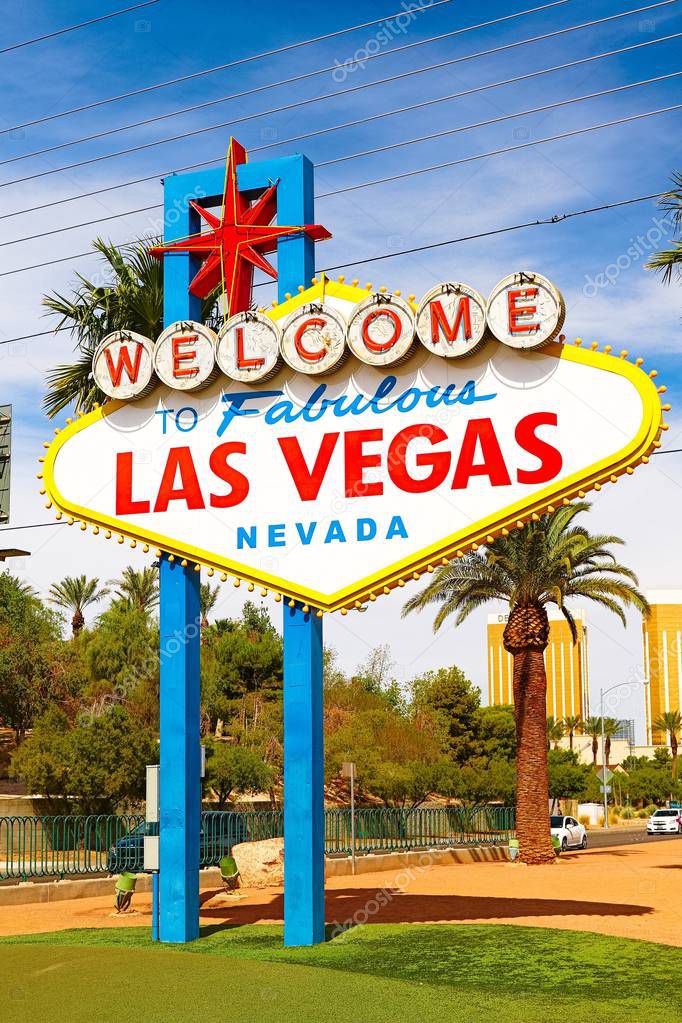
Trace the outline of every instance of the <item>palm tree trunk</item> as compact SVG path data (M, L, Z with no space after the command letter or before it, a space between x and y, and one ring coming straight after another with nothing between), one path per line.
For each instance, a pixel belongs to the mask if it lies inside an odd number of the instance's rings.
M517 756L516 832L520 847L520 860L527 864L553 864L556 859L550 836L546 720L546 676L542 651L531 649L513 654L513 682L516 724Z
M670 735L671 741L672 771L672 776L675 781L677 776L678 739L676 734L673 730Z
M593 767L596 771L597 764L598 744L597 737L593 735L592 742Z
M571 730L569 733L569 749L572 753L573 752L574 732Z

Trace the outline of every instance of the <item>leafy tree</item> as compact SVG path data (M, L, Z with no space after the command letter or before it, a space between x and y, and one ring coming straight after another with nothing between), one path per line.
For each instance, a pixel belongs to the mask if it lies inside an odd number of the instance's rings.
M214 792L217 798L217 809L223 811L233 791L251 794L268 790L273 783L273 770L255 750L242 746L223 743L211 743L207 748L206 779L207 784Z
M113 703L127 703L131 711L136 705L140 719L155 729L158 717L159 669L159 640L158 627L151 623L143 610L120 602L115 602L100 616L97 629L85 637L84 657L91 681L84 694L85 703L95 714Z
M559 799L578 799L583 797L587 789L593 773L587 765L580 764L576 753L569 750L551 749L548 756L549 794L555 805Z
M210 583L202 583L200 587L200 606L201 628L203 631L208 625L208 616L215 606L218 600L220 591L219 586L211 587Z
M550 715L547 718L547 734L548 750L550 743L554 743L554 748L557 749L559 741L564 737L565 731L563 722Z
M583 723L582 719L580 715L569 715L563 718L563 724L565 731L568 735L569 741L569 750L573 752L574 742L574 737L577 731L581 730Z
M486 762L475 759L464 765L460 772L461 780L460 797L466 802L476 804L498 801L506 805L513 804L516 796L516 772L514 763L507 759L495 757Z
M51 804L68 791L68 742L69 720L65 712L53 704L36 721L30 738L20 745L12 756L11 773L25 782L29 793L45 795Z
M662 731L666 732L669 736L672 759L672 775L673 779L677 779L677 764L679 735L682 727L682 716L679 710L664 712L654 723L654 727Z
M424 713L433 715L442 742L443 752L459 763L464 763L475 751L475 740L472 731L472 721L480 707L480 694L459 667L454 666L428 671L412 680L412 712L418 717Z
M682 172L676 171L672 174L673 187L659 199L659 206L669 214L674 228L677 233L677 237L672 239L670 248L656 253L647 264L645 268L662 273L664 284L670 284L674 278L682 279L682 206Z
M157 570L152 566L145 567L139 571L128 565L123 572L120 580L110 580L109 584L115 586L115 598L129 608L141 611L148 616L155 610L159 602L159 586Z
M514 761L516 754L516 726L513 706L491 706L478 708L472 720L473 732L476 738L477 755L487 760L496 759Z
M49 593L49 600L56 605L71 613L72 634L75 638L81 631L85 623L83 612L86 608L102 599L109 591L105 588L100 588L98 578L87 579L85 575L75 577L65 577L61 582L51 585Z
M110 813L144 799L146 764L158 760L157 742L152 733L138 724L124 708L115 706L100 716L81 721L71 728L66 727L66 718L52 709L36 723L35 731L15 754L12 765L14 773L23 778L29 788L46 786L51 797L69 797L74 800L73 809L79 813Z
M523 528L498 537L487 546L437 569L427 587L408 601L403 613L438 605L433 629L437 629L452 614L459 625L471 612L492 600L506 600L511 608L503 639L506 650L514 656L513 686L517 728L517 772L516 827L522 861L531 864L556 862L549 829L546 717L546 675L543 655L550 637L546 604L556 603L567 620L575 641L578 632L566 601L575 597L594 601L626 621L623 606L633 606L644 613L649 609L645 598L636 587L635 573L616 562L610 546L623 542L615 536L591 536L585 527L575 523L576 517L590 508L589 504L582 501L543 515Z
M65 698L71 693L57 685L59 678L52 675L51 668L52 659L61 655L60 619L57 614L44 606L31 590L6 571L0 575L0 719L15 731L16 740L20 742L36 717L45 709L50 699L57 700Z

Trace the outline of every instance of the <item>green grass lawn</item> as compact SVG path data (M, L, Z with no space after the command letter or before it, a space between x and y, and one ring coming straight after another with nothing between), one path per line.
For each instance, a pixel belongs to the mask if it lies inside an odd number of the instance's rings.
M139 1023L207 1023L211 1020L263 1023L367 1021L383 1023L495 1021L501 1023L545 1023L549 1020L643 1021L654 1015L662 1023L682 1020L682 1005L677 995L682 951L664 946L585 933L513 926L371 925L352 930L322 946L306 949L283 949L281 927L251 926L223 929L205 928L199 941L187 947L151 945L147 929L78 930L0 940L0 1002L2 1023L25 1023L46 1019L60 1023L135 1021Z

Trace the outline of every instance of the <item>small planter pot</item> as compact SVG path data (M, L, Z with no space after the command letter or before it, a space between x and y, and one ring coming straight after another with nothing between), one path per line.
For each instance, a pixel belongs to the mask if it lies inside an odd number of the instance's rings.
M517 859L520 853L520 847L518 839L509 839L508 850L510 860L513 862Z

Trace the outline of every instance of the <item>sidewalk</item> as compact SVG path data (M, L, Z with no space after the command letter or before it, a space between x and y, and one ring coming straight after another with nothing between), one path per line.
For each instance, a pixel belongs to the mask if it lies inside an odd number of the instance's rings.
M682 922L679 911L679 887L682 874L682 840L564 854L553 866L531 868L502 861L451 866L415 866L352 877L329 878L326 887L327 922L351 923L503 923L588 931L682 946ZM116 916L112 896L85 899L66 903L5 907L0 914L0 934L32 933L73 928L151 926L151 896L139 893L133 899L134 914ZM202 893L202 924L213 926L281 922L283 909L282 890L243 890L237 899L217 890Z

